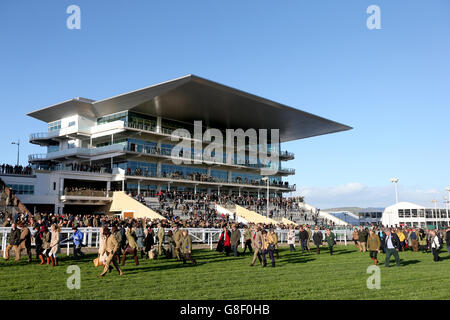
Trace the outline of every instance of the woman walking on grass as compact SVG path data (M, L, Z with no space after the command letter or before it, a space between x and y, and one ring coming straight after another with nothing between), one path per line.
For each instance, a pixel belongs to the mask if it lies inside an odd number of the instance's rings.
M49 255L52 266L58 266L58 256L57 254L59 250L60 234L60 229L59 225L55 224L54 223L51 227L51 233L50 248Z
M289 227L288 238L287 243L289 244L289 248L290 252L295 251L295 231L292 225Z

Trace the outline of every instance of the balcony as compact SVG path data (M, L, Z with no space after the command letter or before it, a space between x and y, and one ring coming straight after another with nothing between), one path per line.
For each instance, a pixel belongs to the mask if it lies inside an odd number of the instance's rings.
M279 155L280 160L293 160L295 156L294 153L286 151L281 151Z
M45 154L30 154L28 158L29 158L29 162L35 162L42 161L55 160L61 158L66 158L70 157L79 158L88 158L102 155L115 156L119 153L123 153L125 146L121 144L114 144L106 146L95 148L72 148L53 152Z

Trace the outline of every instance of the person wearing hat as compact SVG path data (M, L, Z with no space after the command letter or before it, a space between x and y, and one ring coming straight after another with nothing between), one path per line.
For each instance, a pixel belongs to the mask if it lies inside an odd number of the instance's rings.
M31 247L31 234L28 228L21 222L19 222L18 227L21 231L19 242L18 253L16 256L15 260L18 261L20 260L21 251L24 249L26 250L28 256L28 260L29 264L32 260Z
M235 224L232 226L232 230L230 238L231 248L231 249L233 252L235 257L237 257L239 255L238 251L238 247L240 242L241 234L239 230L237 228Z
M118 243L115 235L110 232L109 227L108 229L107 227L103 229L103 234L106 238L105 246L104 247L103 252L100 253L100 256L106 253L107 257L107 258L104 264L104 268L102 274L101 272L100 277L103 277L110 270L111 261L119 273L119 275L123 275L123 273L118 264L116 258L119 247L119 243Z
M375 233L373 229L372 228L369 232L369 236L367 240L367 250L369 251L370 257L374 262L374 266L378 264L377 255L380 251L380 240L379 236Z
M173 227L173 239L175 243L175 252L177 260L178 261L182 260L181 259L180 255L181 243L181 239L182 235L180 230L178 229L176 224L174 224Z
M52 266L58 266L58 257L57 252L59 251L60 233L60 229L59 225L55 224L52 224L51 229L51 235L50 246L49 255Z
M195 266L197 264L196 260L192 258L191 253L192 255L192 240L190 235L188 235L188 229L187 231L186 229L182 231L182 234L180 242L182 255L183 264L185 264L186 260L190 260Z
M135 233L131 226L128 226L125 233L127 240L128 244L125 246L125 250L123 252L121 266L125 265L126 257L127 253L132 255L135 262L135 265L139 265L139 263L137 255L137 251L138 247L136 241Z
M262 260L261 253L263 249L263 238L261 233L261 229L256 225L255 224L252 236L252 245L254 252L253 258L251 263L250 266L254 266L254 264L256 261L257 258L262 265Z
M161 257L164 249L164 241L165 231L163 227L161 222L159 223L158 224L158 230L157 234L158 242L158 257Z

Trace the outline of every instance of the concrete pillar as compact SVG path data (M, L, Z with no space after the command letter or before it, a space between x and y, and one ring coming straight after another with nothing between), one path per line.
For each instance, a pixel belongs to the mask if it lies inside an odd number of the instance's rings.
M140 180L138 180L138 185L137 192L139 196L140 193Z
M157 133L161 133L162 132L161 127L162 129L162 119L159 115L156 120L156 131Z
M64 194L64 178L60 178L59 181L59 194L62 195Z
M258 189L258 199L260 199L260 189Z
M109 192L111 188L111 181L107 181L107 191Z
M125 191L125 180L122 180L122 191Z
M195 183L194 188L194 194L198 193L197 192L197 186Z
M228 173L228 178L227 180L230 184L232 181L232 174L231 170L228 170L227 175Z

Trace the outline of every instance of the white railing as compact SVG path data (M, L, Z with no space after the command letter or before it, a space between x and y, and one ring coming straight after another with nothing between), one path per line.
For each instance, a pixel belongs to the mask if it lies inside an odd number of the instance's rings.
M213 243L217 243L222 232L222 229L206 228L182 228L188 231L192 238L192 242L206 244L213 250ZM83 246L90 248L99 248L100 232L100 228L90 228L78 228L83 234ZM336 237L336 241L344 242L347 246L347 240L350 240L352 236L352 230L341 229L332 231ZM4 250L7 245L7 239L11 229L10 227L0 227L0 237L1 241L0 243L1 247L0 248L3 252L3 257L5 253ZM274 230L278 237L278 243L287 243L287 237L289 230ZM62 228L60 232L60 241L64 241L72 236L73 232L71 228ZM60 248L66 247L66 254L69 255L71 246L73 242L71 241L68 241L61 243ZM241 247L244 248L244 230L240 228L241 236ZM153 229L155 236L155 244L156 242L156 236L157 228ZM296 230L296 242L298 242L298 230ZM324 234L325 234L325 230L319 230ZM166 228L166 233L170 229ZM31 245L35 245L33 241ZM28 229L32 232L31 228Z

